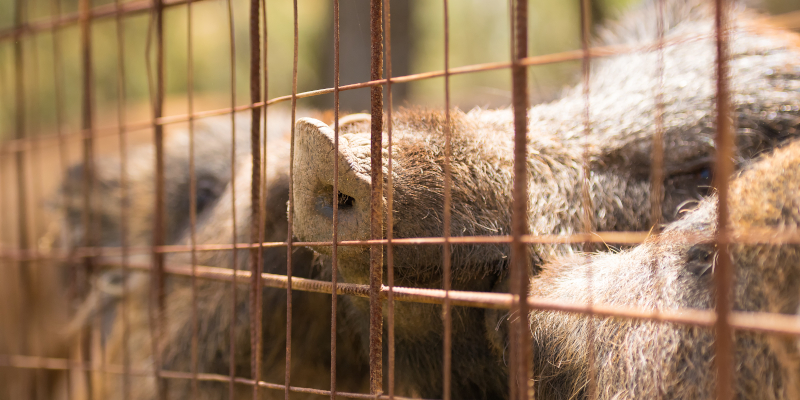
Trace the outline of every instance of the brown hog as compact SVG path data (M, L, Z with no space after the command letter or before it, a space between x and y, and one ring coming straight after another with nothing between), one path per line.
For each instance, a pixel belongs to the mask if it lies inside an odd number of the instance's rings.
M121 272L96 270L92 276L76 275L73 265L32 262L19 266L11 264L0 286L0 353L62 358L75 356L78 329L92 321L98 321L103 342L108 337L108 329L116 316L120 290ZM128 154L126 192L122 191L121 159L109 155L95 158L89 222L92 244L99 247L121 247L123 235L128 246L143 247L152 245L154 189L154 154L152 146L131 147ZM83 200L85 171L82 165L75 165L67 171L54 198L45 204L53 216L48 233L37 241L41 252L55 247L64 250L86 245ZM216 152L230 152L230 138L216 133L219 124L212 121L197 122L196 143L196 158L206 161L196 167L197 187L196 202L200 214L218 198L230 178L230 163ZM189 223L188 133L176 132L165 139L165 172L167 207L167 242L172 244ZM14 398L48 398L65 394L68 376L61 371L31 370L37 376L33 382L27 382L26 369L0 369L0 387L9 388ZM68 396L78 396L85 388L81 385L73 385ZM129 259L137 261L149 261L149 255L133 253ZM27 385L34 388L29 397L16 390ZM129 215L124 226L122 220L122 208ZM249 141L240 140L240 146L249 145ZM28 274L16 277L17 270ZM84 265L81 258L74 266ZM103 382L97 381L94 387L99 388Z
M709 328L623 319L584 316L534 310L529 319L533 339L534 385L537 398L556 399L585 399L589 368L595 367L597 399L715 399L714 332ZM542 273L531 281L531 295L570 302L587 302L638 307L646 310L709 309L714 307L713 270L718 257L713 242L717 222L716 197L712 196L701 203L697 209L636 248L622 252L561 259L545 266ZM796 235L800 220L800 141L749 166L732 182L729 195L730 217L729 228L736 233L750 233L766 228ZM733 310L743 311L796 314L800 303L797 290L800 283L800 245L794 243L731 244L729 248L735 277ZM735 397L742 399L797 399L800 394L800 356L795 339L738 330L734 337ZM593 324L595 340L589 344L586 334ZM587 289L588 269L592 271L591 291ZM594 366L589 361L590 349L595 355Z
M593 63L590 102L591 133L584 134L583 113L586 106L581 85L567 92L561 100L533 107L529 113L529 228L532 234L568 234L582 231L582 162L586 154L591 172L587 178L595 230L650 230L650 176L655 110L657 52L624 54ZM675 1L668 4L665 20L667 42L678 41L664 48L663 103L665 180L662 214L666 222L674 219L679 205L709 193L714 151L715 98L713 20L707 7ZM800 132L800 76L797 37L761 26L747 10L736 9L731 44L731 83L733 90L738 165ZM331 241L332 199L339 199L339 240L369 240L370 169L369 137L365 130L341 134L338 150L333 147L333 130L316 120L298 120L294 161L294 232L301 241ZM513 134L512 117L510 110L451 112L452 156L452 235L457 236L508 235L510 231ZM441 236L443 232L444 134L445 116L440 112L404 111L393 119L393 184L393 238ZM453 309L453 325L451 393L454 398L507 398L504 340L494 331L499 321L495 312L457 307ZM438 398L443 394L443 325L439 306L399 302L396 306L396 394ZM509 251L506 244L462 245L452 247L452 289L479 291L505 291ZM394 246L395 284L399 286L442 288L442 263L440 246ZM643 24L655 25L657 12L650 6L631 14L603 35L605 44L654 42L657 35ZM347 282L368 283L369 247L343 246L338 249L341 277ZM535 271L548 259L573 253L578 246L536 246L532 250ZM366 334L368 317L366 300L351 300L360 316L361 332ZM339 194L332 192L334 156L339 158ZM329 257L331 246L314 246L314 250ZM384 161L390 155L384 138Z
M89 213L89 230L84 225L84 181L86 173L82 163L71 167L65 175L56 201L52 205L60 214L59 227L49 233L59 236L52 241L58 246L65 249L86 245L86 231L93 233L89 239L95 247L120 247L124 241L127 246L141 249L152 245L153 212L155 200L155 154L152 144L129 148L125 169L124 191L121 176L121 158L105 155L94 160ZM197 122L195 127L196 187L195 199L199 218L218 200L231 178L230 158L219 154L230 154L231 142L230 135L218 133L230 130L230 121L210 119ZM93 321L100 321L102 340L110 354L122 351L120 342L111 335L113 327L121 324L123 275L120 268L110 270L98 269L89 277L91 289L74 309L73 318L64 330L70 334L61 336L73 341L78 329ZM178 131L166 136L164 145L165 213L165 242L172 245L188 227L190 214L189 135L188 131ZM93 394L106 399L107 381L115 381L116 375L94 373L92 383ZM147 274L131 270L127 280L128 290L133 293L147 288ZM129 296L126 302L129 314L146 313L148 301ZM149 262L151 255L140 250L131 253L128 260L135 263ZM150 353L152 348L132 345L128 349L132 355ZM244 151L249 151L249 140L241 140L247 136L242 132L236 146ZM106 255L96 260L102 263L121 261L121 256ZM67 287L73 278L62 275L62 286ZM109 358L110 363L123 364L122 359ZM62 302L62 298L51 294L51 301ZM128 216L123 224L123 208Z
M126 344L132 370L150 370L153 361L149 308L149 273L130 271L128 280L127 315L127 338L124 331L120 269L97 273L95 289L80 309L78 325L95 315L101 315L107 362L118 366L123 364ZM231 334L235 335L235 372L238 377L250 377L251 353L249 334L249 286L246 280L237 288L235 320L232 310L233 298L230 283L199 279L197 288L198 308L198 372L229 375ZM230 120L210 119L196 125L195 151L198 185L197 243L231 243L233 236L230 148ZM294 291L293 324L297 345L293 346L291 385L324 389L330 388L330 326L331 304L329 295ZM167 324L159 353L164 371L191 372L192 314L192 287L189 277L168 275L165 320ZM166 142L165 182L169 231L180 235L168 235L168 244L189 244L188 219L189 198L188 151L185 147L189 135L177 133ZM266 181L265 242L285 241L288 228L285 210L288 199L288 141L270 138ZM137 148L130 153L136 164L128 167L130 191L135 203L128 213L138 219L126 232L129 246L149 246L151 241L153 190L153 151L148 148ZM263 291L262 381L283 383L286 315L286 291L266 287ZM236 181L237 243L249 242L251 158L249 152L249 120L238 119ZM131 375L127 387L122 376L112 374L95 374L92 387L96 398L123 399L128 389L132 399L151 399L157 397L157 385L152 376ZM342 375L337 381L340 391L363 391L366 374L358 337L340 335L339 352ZM102 225L101 246L118 246L120 242L119 207L106 199L101 207L94 208L91 217L108 224ZM310 250L296 247L292 258L293 276L329 280L329 272L320 267ZM99 160L101 174L96 189L98 197L119 198L118 159ZM266 247L263 253L264 272L286 274L287 256L285 247ZM229 268L233 266L232 251L201 251L197 253L197 264ZM230 384L217 381L199 381L198 399L227 398ZM64 184L64 196L79 203L83 169L74 167ZM193 395L192 381L184 379L168 379L167 386L168 398L181 399ZM80 245L80 217L65 216L65 229L75 245ZM167 256L167 263L191 264L189 252ZM236 267L249 269L249 251L239 251ZM252 386L236 385L235 392L243 398L252 398ZM342 331L349 331L347 314L343 310L338 317ZM283 391L261 389L267 398L283 398ZM149 255L144 254L134 261L149 261Z

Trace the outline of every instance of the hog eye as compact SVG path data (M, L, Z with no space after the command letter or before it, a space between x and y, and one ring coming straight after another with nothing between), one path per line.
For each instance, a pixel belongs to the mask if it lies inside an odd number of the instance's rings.
M197 180L196 195L196 205L198 214L211 205L222 193L223 188L217 180L205 177L201 177Z
M338 194L338 209L342 210L345 209L349 209L353 207L355 201L353 197L347 195L340 192Z
M699 173L699 177L704 180L710 180L712 176L711 175L711 169L709 168L703 168Z
M713 245L696 245L689 249L687 253L687 262L686 260L687 269L692 273L698 276L704 276L713 272L713 264L715 253Z

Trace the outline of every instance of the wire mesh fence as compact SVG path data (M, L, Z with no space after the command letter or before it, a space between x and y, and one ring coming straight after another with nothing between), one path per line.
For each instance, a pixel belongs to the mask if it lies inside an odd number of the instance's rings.
M725 400L742 394L736 336L743 332L797 341L800 325L796 309L736 307L735 266L743 245L794 246L800 243L791 203L777 225L740 227L732 223L730 205L742 192L729 179L745 160L789 142L798 127L798 63L769 75L786 76L785 100L777 109L796 119L777 128L775 144L755 146L750 157L736 152L738 119L736 81L730 77L732 36L781 37L796 61L800 40L787 30L800 27L797 12L767 18L742 13L745 24L729 20L736 6L720 0L708 5L710 29L667 32L675 1L653 1L656 38L645 43L621 40L593 44L590 0L579 1L580 49L530 56L528 0L496 3L507 11L509 61L451 67L451 16L460 3L442 0L443 70L393 76L390 0L369 1L370 81L341 85L340 3L333 0L333 87L301 91L299 1L293 0L291 94L270 98L270 66L289 62L269 58L268 1L252 0L248 6L248 95L244 102L237 79L236 19L231 0L216 21L227 38L229 53L214 55L229 62L229 97L223 106L199 110L195 95L197 34L193 9L206 1L121 1L100 5L80 0L74 12L62 13L56 0L41 19L28 19L23 1L14 2L13 26L0 32L6 56L0 89L10 104L9 133L1 145L2 261L7 278L0 369L7 398L267 398L305 395L347 398L549 398L548 383L532 315L543 312L578 317L586 347L575 345L588 368L572 379L581 397L604 398L612 396L600 367L611 362L599 343L610 341L603 321L713 330L714 337L705 359L713 359L714 396ZM597 125L593 61L631 54L653 55L655 89L644 102L654 135L645 137L649 168L628 173L646 176L647 194L636 230L599 221L597 167L636 156L621 154L600 161L594 149L610 138L593 133ZM672 227L663 215L671 188L665 185L681 143L669 142L675 101L665 80L670 49L712 42L713 122L714 143L706 144L713 177L691 170L714 187L712 221L688 231ZM705 305L610 302L594 295L609 278L593 266L602 245L713 245L713 289ZM575 229L537 231L535 191L545 188L531 174L558 174L556 161L538 169L534 161L554 144L537 139L531 105L530 68L570 61L581 63L572 141L566 151L571 158ZM475 129L483 147L505 139L512 154L489 162L507 164L505 208L497 213L508 220L491 229L465 229L459 221L470 212L465 198L463 125ZM499 70L511 73L510 108L500 125L467 119L451 102L452 78ZM432 147L439 181L422 179L411 183L434 189L442 211L427 212L417 224L441 230L401 229L409 201L427 199L407 195L408 171L431 175L401 151L418 151L406 132L418 128L435 130L436 139L420 134ZM146 19L144 58L148 102L145 120L134 121L126 93L133 90L125 54L134 39L126 33L126 20ZM561 244L582 255L568 262L586 266L581 296L560 299L535 285L564 254L545 249ZM442 78L443 110L440 114L397 110L392 101L394 85ZM484 352L496 358L476 371L503 382L475 379L465 364L485 356L459 337L484 329L491 319L472 318L469 310L500 310L493 327L501 343ZM27 96L43 74L52 74L55 133L40 128ZM185 112L168 112L166 56L185 51ZM110 24L116 62L113 83L97 79L96 35L101 24ZM63 37L76 33L80 104L66 102ZM298 117L298 100L333 94L330 126ZM348 119L340 115L341 92L370 88L370 114ZM489 273L462 271L481 262L479 246L502 249L495 286L478 285ZM109 126L98 125L98 85L115 85L117 119ZM776 356L786 372L778 390L788 399L800 391L790 378L799 346L794 342ZM166 48L166 13L185 13L185 47ZM55 229L38 205L63 174L60 191L78 195L55 203ZM272 106L290 103L281 131L290 130L288 143L271 140ZM113 137L120 156L117 164L98 159L98 142ZM309 218L301 214L309 202L324 218L323 234L308 234ZM51 72L39 69L42 50L35 42L49 35ZM308 178L314 157L331 157L325 173ZM771 104L757 104L754 118L773 121ZM778 282L790 287L797 272L789 264ZM311 319L324 319L325 335L305 328ZM167 130L174 126L187 128L185 140L173 139ZM62 128L74 110L80 123L76 130ZM173 161L172 140L186 152L182 161ZM660 397L675 396L652 374ZM152 142L150 153L132 149L132 142ZM221 132L225 142L203 135L208 130ZM323 186L303 187L304 179L319 179ZM369 185L363 194L354 189L358 178ZM149 167L143 179L131 171ZM409 259L420 261L418 270L409 267ZM312 302L306 293L324 294ZM433 320L442 328L423 326ZM320 262L307 248L322 254Z

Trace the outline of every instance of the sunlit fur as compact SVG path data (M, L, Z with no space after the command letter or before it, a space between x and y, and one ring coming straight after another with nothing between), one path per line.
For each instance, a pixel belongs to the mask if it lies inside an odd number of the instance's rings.
M534 385L539 398L568 399L585 397L590 367L596 371L596 384L598 399L715 399L714 331L710 328L616 318L597 318L536 310L531 314L530 327L533 337ZM713 273L717 257L713 239L717 223L716 197L712 196L680 220L669 225L662 234L633 249L627 251L561 259L545 265L542 273L532 281L531 295L570 302L587 302L636 307L646 310L708 309L714 306ZM734 233L751 234L765 228L787 233L796 232L800 221L800 141L746 168L732 183L729 195L730 218L729 227ZM797 289L800 281L800 247L796 244L731 244L730 255L735 273L733 310L744 311L796 314L799 301ZM796 338L737 330L734 343L734 389L738 399L796 399L800 392L800 359ZM588 342L590 327L594 332L594 341ZM760 239L767 241L772 237L765 233ZM595 364L590 361L590 352L594 352Z

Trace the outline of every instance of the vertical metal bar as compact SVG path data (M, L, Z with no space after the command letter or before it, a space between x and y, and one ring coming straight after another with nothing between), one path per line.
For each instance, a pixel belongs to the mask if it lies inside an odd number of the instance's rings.
M266 215L266 209L267 187L268 181L267 174L268 152L268 130L267 117L268 109L265 101L264 107L260 110L263 114L262 146L262 150L261 177L262 180L261 189L260 205L262 217ZM261 17L263 21L262 33L263 37L263 94L262 99L266 100L268 95L268 30L267 28L268 24L266 8L268 4L266 0L261 0ZM263 243L265 239L266 232L266 228L263 224L260 231L259 243ZM263 263L263 244L259 246L260 248L260 256L262 260L258 262ZM263 292L259 300L259 307L263 302ZM259 340L263 340L263 331L262 336ZM260 267L263 273L263 265Z
M32 182L30 186L30 198L35 202L41 202L43 193L42 180L43 175L40 138L35 136L41 135L41 123L39 118L34 118L31 122L29 138L30 142L30 154L28 159ZM32 104L36 107L41 107L42 103L39 82L39 46L37 34L31 34L29 38L30 42L30 82L28 90L32 93ZM31 339L31 345L30 354L37 356L44 356L42 338L43 327L41 321L35 318L28 328ZM41 368L36 368L33 375L35 390L35 396L41 398L45 395L45 391L40 389L46 382L45 370ZM41 216L40 209L32 206L30 220L34 236L41 225ZM27 263L33 277L42 274L42 262L37 260ZM32 116L41 113L41 108L32 110ZM35 244L31 250L37 251ZM35 288L25 289L34 292Z
M338 154L339 144L339 111L340 93L339 89L340 77L340 41L339 0L333 0L334 26L334 145L335 150L331 154L333 161L333 181L332 202L333 206L332 229L332 280L331 315L331 377L330 396L331 400L336 400L336 381L337 367L336 363L337 349L337 314L338 300L337 296L338 272L338 226L339 220L338 216L339 190L339 158Z
M370 245L370 336L369 340L370 388L372 394L382 394L382 335L383 321L380 291L382 286L383 250L382 245ZM372 86L371 91L371 140L370 144L371 162L371 239L381 239L383 235L383 176L382 153L383 97L383 86ZM380 80L383 76L383 33L382 0L371 0L370 20L371 28L371 80Z
M664 180L663 166L664 162L663 147L663 116L664 112L663 95L664 53L664 0L658 0L656 5L657 9L657 50L656 75L655 112L654 120L655 124L655 135L653 141L653 152L650 181L651 223L654 232L660 231L660 225L663 216L662 209L662 202L664 194L663 180Z
M718 255L714 272L716 311L715 334L715 362L717 373L716 394L718 400L728 400L733 398L734 364L732 330L729 324L729 317L733 300L732 288L734 272L729 255L728 200L728 180L733 170L732 158L734 145L731 129L729 88L727 59L728 55L728 2L723 0L715 0L716 69L717 90L716 101L716 118L717 130L715 139L717 151L714 181L718 196L717 236L716 240Z
M450 86L449 55L450 55L449 38L449 19L448 0L443 0L444 36L444 72L445 94L445 125L444 129L445 139L444 172L443 229L444 242L443 247L443 287L445 294L443 309L444 337L443 350L443 400L450 400L451 396L452 330L452 321L450 296L451 282L451 245L449 241L451 234L451 189L452 181L451 163L452 147L451 143Z
M28 160L31 180L26 180L30 186L30 198L35 202L42 202L43 189L42 184L43 176L40 137L35 137L42 134L40 118L34 118L31 122L29 137L30 143L30 150ZM39 55L38 34L33 34L29 36L30 42L30 78L29 89L33 105L32 116L41 113L42 100L40 95L39 78ZM33 318L30 325L26 328L29 332L31 344L30 354L36 356L44 356L43 351L42 334L44 327L38 318ZM46 392L41 389L46 383L47 379L43 368L35 368L33 378L35 392L34 396L42 399ZM35 243L37 232L41 225L41 215L39 207L31 207L30 222ZM26 263L32 277L45 273L51 273L51 271L42 271L42 262L38 260ZM37 289L32 287L24 289L34 293ZM37 251L35 245L30 250ZM30 311L36 311L34 306ZM33 296L30 300L36 300Z
M155 36L156 46L155 50L156 56L156 79L153 100L153 120L155 155L155 192L153 241L152 252L153 268L151 272L150 311L150 318L153 353L153 365L159 400L167 400L167 381L161 377L162 359L160 348L165 325L164 306L164 254L156 251L157 247L165 244L165 199L163 131L163 126L157 121L163 114L164 88L163 12L163 0L154 0L152 15L152 20Z
M24 23L24 1L19 0L15 1L15 26L18 30L14 42L14 70L15 126L15 138L21 143L25 136L25 90L24 83L25 79L23 42L21 28ZM17 249L23 251L28 249L27 210L26 188L25 183L24 152L20 150L14 153L15 160L17 207L16 205L17 219L17 230L19 237L17 241ZM31 274L28 263L19 260L16 264L19 269L22 298L27 303L30 296L29 291L32 287ZM19 348L22 353L27 352L30 345L28 335L19 335ZM20 313L20 324L26 328L29 324L27 313ZM32 389L36 386L31 384Z
M94 134L93 130L94 92L89 93L88 90L93 90L94 71L91 65L92 49L92 32L90 11L91 1L85 3L82 12L86 12L86 18L82 24L81 32L84 43L83 61L88 68L84 69L87 83L85 98L86 104L84 110L86 114L84 122L84 135L92 142L90 146L91 150L85 153L85 157L91 158L92 173L84 175L85 182L90 182L84 187L89 188L84 196L92 197L91 189L94 184L94 157L93 148ZM93 380L92 387L98 392L102 392L102 388L105 381L105 350L102 343L101 334L101 319L99 315L94 315L91 320L90 344L87 348L91 355L91 365L93 369L91 375ZM87 236L87 247L92 247L95 258L102 256L102 246L97 246L97 232L99 232L98 219L92 216L91 209L87 206L84 210L84 215L86 219L84 230ZM94 271L90 271L85 278L88 292ZM90 392L90 396L94 396L94 393Z
M293 0L293 58L292 77L291 112L290 170L289 189L287 247L287 287L286 291L287 301L287 311L285 357L285 393L284 391L285 400L289 400L289 392L291 373L291 344L292 322L292 251L293 235L292 231L294 204L293 189L294 172L295 130L296 111L297 101L297 83L299 52L299 34L298 11L298 4L297 0Z
M58 28L54 25L51 30L53 57L54 89L55 118L56 120L56 132L58 140L59 154L59 160L62 172L66 172L68 165L68 155L66 143L62 127L64 119L63 112L63 91L62 62L60 46L60 37L58 33ZM51 13L55 19L59 19L61 15L60 6L60 0L51 0ZM64 207L68 207L65 203Z
M115 0L116 15L117 59L118 68L117 73L117 106L119 133L120 170L120 242L122 249L122 296L121 307L122 331L123 399L127 400L131 398L130 372L130 357L128 345L129 338L128 291L128 272L129 253L127 237L127 230L129 218L128 207L127 149L126 114L126 103L124 53L125 46L123 18L120 0Z
M190 218L190 239L191 279L191 294L192 298L191 321L192 337L190 346L191 393L191 398L196 400L199 396L199 383L198 379L199 365L199 331L198 288L196 272L197 266L197 253L196 249L197 241L197 187L195 150L194 111L194 81L193 58L193 23L192 12L193 0L187 0L187 112L189 116L188 124L189 136L189 174L190 208L189 212Z
M516 400L520 398L518 389L517 366L518 365L516 347L519 341L518 337L519 333L518 324L513 318L509 318L509 323L508 344L510 349L508 363L509 385L509 399ZM515 98L514 89L516 85L514 78L514 65L517 61L516 36L516 25L517 27L516 14L517 0L509 0L510 28L511 26L510 39L510 55L512 62L512 108ZM513 262L513 256L510 268L511 283L509 289L512 296L519 291L515 284L516 271ZM519 306L519 303L514 303L515 298L512 298L512 304L510 308L510 315L512 315ZM512 197L514 202L516 202L515 193L515 187L512 187ZM514 237L512 236L511 252L513 253L515 248L513 243ZM516 120L516 113L513 109L514 117ZM514 234L513 225L512 226L512 235Z
M51 29L53 57L54 91L55 116L56 120L56 131L58 139L59 155L59 161L62 173L66 173L68 166L68 152L66 140L62 127L64 119L63 110L63 68L61 53L61 42L57 27L54 25ZM51 0L51 13L54 18L60 18L61 14L60 4L60 0ZM72 362L70 368L67 372L67 384L69 385L73 374L77 375L77 370ZM71 197L68 204L66 198L62 205L62 213L66 214L67 210L73 206ZM68 386L66 395L68 399L72 398L73 393ZM77 268L74 264L70 267L74 277ZM74 301L74 299L68 296L69 301ZM72 353L70 352L70 361L75 361L71 359ZM1 183L0 187L4 187Z
M43 192L41 176L43 177L41 166L41 137L36 137L41 135L41 125L40 118L33 118L30 125L28 138L30 145L29 149L30 155L28 161L30 165L30 171L33 181L30 187L30 198L34 201L41 201ZM29 79L30 81L28 90L31 94L31 103L35 106L30 115L36 115L42 112L40 108L42 103L39 84L39 50L38 35L32 33L29 37L30 43L30 56ZM30 223L32 227L33 235L36 236L41 223L39 209L36 207L32 207L30 213ZM31 263L31 268L38 268L38 262ZM33 345L38 348L38 343ZM37 332L34 336L38 336Z
M251 150L252 154L251 217L251 242L259 243L259 247L252 247L250 253L251 284L250 291L250 322L251 344L251 361L252 377L255 382L253 386L253 400L258 400L261 369L261 283L262 263L261 256L263 251L261 201L261 159L260 126L261 108L253 106L251 113ZM260 65L261 57L261 50L259 24L260 12L260 0L250 0L250 44L251 48L250 83L251 104L257 104L261 99L261 69Z
M263 129L262 133L263 153L263 157L261 165L261 176L262 180L261 191L261 202L260 204L262 217L266 215L266 205L268 178L267 177L268 151L268 125L267 121L268 115L268 109L265 101L264 107L260 110L263 112ZM262 31L263 39L263 94L262 98L266 100L268 97L268 83L269 79L268 60L268 37L267 0L261 0L261 6L263 25ZM262 224L261 235L259 240L260 244L264 242L266 233L265 228ZM263 245L261 245L261 253L263 258ZM263 301L263 297L259 301L260 305Z
M82 105L83 161L84 170L83 183L83 200L82 223L84 231L83 246L88 248L93 246L96 242L90 210L92 210L92 196L94 181L94 164L93 155L94 151L93 112L93 67L91 61L92 54L91 39L91 29L90 0L80 0L79 5L81 49L81 66L83 74L83 101ZM93 269L93 261L92 257L85 257L83 279L77 279L78 292L82 295L88 291L88 281ZM83 358L85 363L89 356L91 337L87 335L82 338ZM93 387L91 371L86 370L87 388L90 398L92 397Z
M665 62L664 58L665 12L665 0L656 0L657 49L655 97L655 113L654 117L655 133L653 145L653 154L650 180L651 232L656 233L661 231L661 225L663 217L662 204L664 193L664 149L663 136L664 132L663 121L664 110L663 93L663 85ZM655 384L658 391L658 399L663 399L665 395L663 384L663 371L658 371L655 375ZM657 282L657 266L654 262L651 271L653 282ZM660 332L664 325L658 325L654 328ZM653 345L661 346L659 342ZM660 312L657 307L655 312Z
M394 254L392 241L393 237L393 174L392 152L393 148L392 135L392 89L393 85L392 78L391 18L390 0L385 0L384 5L386 71L387 87L386 93L387 107L387 117L386 121L387 125L388 158L387 163L387 184L386 197L387 201L386 226L387 252L387 282L389 287L387 301L387 335L388 359L387 363L388 383L388 395L390 400L394 399L395 381L395 345L394 314L394 267L393 258Z
M26 129L25 100L26 102L24 83L25 79L24 68L22 33L22 29L24 22L24 0L15 0L15 18L16 36L14 40L14 56L15 84L14 88L16 108L15 121L15 137L21 144L24 139ZM28 237L26 188L25 184L24 151L17 151L15 155L17 194L17 227L19 235L18 247L21 251L29 249ZM25 264L21 264L21 274L25 287L29 289L29 273Z
M583 117L584 127L584 134L587 138L591 133L590 95L590 83L591 57L589 47L589 36L591 28L591 15L590 0L580 0L581 30L581 44L583 53L582 62L584 109ZM583 210L583 231L588 234L594 230L594 212L590 194L590 184L589 180L590 172L588 149L588 142L584 148L582 160L582 177L581 181ZM587 380L587 399L595 399L597 395L596 391L595 334L595 320L594 315L590 312L585 315L586 320L589 368ZM590 264L586 271L589 310L593 304L593 271ZM595 243L585 242L583 251L587 253L593 251Z
M510 352L513 357L510 366L510 379L512 398L525 399L533 397L533 391L529 387L531 380L529 376L531 358L530 353L530 337L527 327L528 306L527 302L530 262L527 245L522 242L522 236L529 232L528 215L527 125L527 111L529 103L527 81L527 68L519 62L528 55L528 0L516 0L514 10L513 38L515 47L512 64L512 95L515 133L514 140L514 171L512 212L511 275L511 291L514 296L511 311L516 317L511 320L511 345Z
M263 153L262 168L261 177L262 175L262 192L261 199L262 215L266 215L266 190L268 181L266 168L268 161L268 136L267 125L268 109L266 103L262 109L263 114L262 149ZM261 0L263 26L262 30L263 40L263 99L268 99L268 40L267 17L266 8L267 4L266 0ZM264 242L265 228L262 228L262 235L261 242Z
M237 236L236 199L236 187L235 183L236 171L236 119L235 112L231 111L231 152L230 156L231 168L231 195L232 199L231 208L232 230L231 230L233 250L232 251L232 266L234 273L231 283L231 324L229 328L230 333L229 356L229 396L230 400L235 400L235 395L236 362L235 358L236 350L236 334L235 330L237 318L237 299L238 285L237 278L235 273L238 269L238 251L236 250ZM232 110L236 107L236 76L235 61L236 57L235 46L235 30L234 17L231 0L226 0L229 24L230 62L230 74L231 98L230 106Z
M196 267L197 268L196 238L197 214L197 187L195 153L194 113L194 100L193 45L192 0L188 0L187 5L187 105L189 117L189 142L190 202L190 237L192 304L191 368L192 379L191 388L192 399L197 399L199 395L198 381L199 343L199 320Z
M14 39L14 75L15 81L14 92L16 105L15 110L15 137L21 144L25 140L26 122L26 109L25 82L26 78L24 62L23 36L21 30L25 20L25 1L17 0L15 4L15 11L14 22L17 33ZM18 234L17 249L21 251L29 250L27 211L27 199L25 173L25 151L21 149L14 153L15 162L17 201L16 211L17 215L17 230ZM19 260L16 264L19 268L22 299L25 304L30 304L32 294L30 292L33 287L31 267L32 263ZM20 341L20 350L23 355L29 351L33 340L28 335L19 335ZM23 330L32 328L28 312L20 312L20 323ZM35 381L27 385L32 398L36 396L37 385Z

